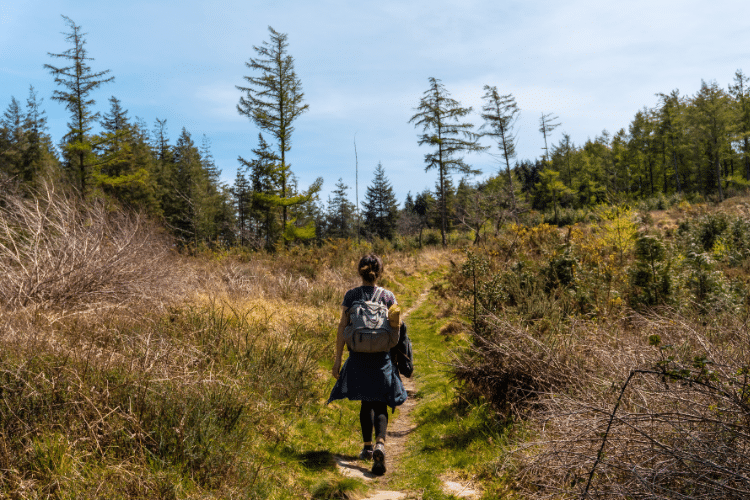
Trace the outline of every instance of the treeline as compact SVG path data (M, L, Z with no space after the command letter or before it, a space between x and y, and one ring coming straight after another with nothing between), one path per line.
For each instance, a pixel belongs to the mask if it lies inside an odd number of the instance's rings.
M328 238L392 238L397 235L416 237L421 245L425 228L440 229L444 245L446 233L459 228L472 232L476 237L532 210L554 213L552 221L564 223L557 213L561 207L584 208L595 204L675 194L722 198L750 183L750 113L748 79L740 70L727 90L705 81L695 96L683 96L677 91L658 95L657 105L638 112L627 130L603 134L579 146L565 133L557 144L551 143L551 133L561 125L551 113L541 115L539 131L545 141L542 158L517 161L515 124L520 112L511 94L501 95L496 87L486 86L481 115L484 122L476 133L465 119L473 111L452 99L440 81L432 77L411 121L422 130L417 142L432 149L425 156L426 169L439 171L435 189L407 195L401 210L382 164L378 164L360 207L351 202L350 189L340 178L326 203L318 198L323 179L301 188L287 159L296 120L309 109L287 45L287 36L269 27L269 39L254 48L255 56L246 63L252 74L246 77L236 109L259 129L258 143L249 159L238 156L239 166L233 185L223 184L205 135L198 146L185 127L172 143L165 119L156 118L151 128L142 118L131 118L120 100L111 96L107 113L98 112L91 92L115 80L108 70L93 71L81 28L65 16L69 30L65 37L70 49L50 56L63 65L45 64L58 87L50 98L64 105L70 114L67 132L56 144L50 136L42 100L32 86L24 104L12 97L0 121L0 172L3 182L31 191L44 182L71 189L86 198L105 198L115 205L142 212L161 221L183 245L238 246L273 249L298 242L321 242ZM498 174L475 184L470 177L480 172L464 161L463 154L491 149L480 143L483 138L497 147ZM437 243L431 231L427 243ZM456 186L453 176L461 175Z
M516 169L524 192L528 194L534 208L544 209L557 204L580 207L620 198L643 198L672 194L699 195L705 198L714 197L720 201L734 190L746 188L750 182L750 92L747 76L739 69L726 91L715 82L702 82L699 90L693 96L684 96L677 90L657 94L658 100L656 106L638 111L627 129L622 129L612 136L606 132L580 146L574 145L567 133L551 150L548 161L521 162Z

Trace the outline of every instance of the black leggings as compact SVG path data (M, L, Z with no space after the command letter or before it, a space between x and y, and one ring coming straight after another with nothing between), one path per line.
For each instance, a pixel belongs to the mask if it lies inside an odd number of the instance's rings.
M376 439L385 441L386 435L386 431L388 422L387 403L375 401L361 401L360 420L362 430L363 442L371 442L374 428Z

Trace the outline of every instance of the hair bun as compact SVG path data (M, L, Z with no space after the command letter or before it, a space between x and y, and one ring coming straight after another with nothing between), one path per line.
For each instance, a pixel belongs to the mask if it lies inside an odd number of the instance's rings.
M367 282L375 282L381 274L383 268L382 261L376 254L369 254L362 257L358 266L358 271L361 277Z

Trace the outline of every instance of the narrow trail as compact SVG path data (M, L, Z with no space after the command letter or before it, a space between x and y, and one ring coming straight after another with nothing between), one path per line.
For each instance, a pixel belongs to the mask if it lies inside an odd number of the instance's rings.
M413 378L401 378L409 397L405 403L398 408L399 412L396 418L391 420L388 426L386 448L386 464L389 471L397 470L401 463L401 457L406 453L407 441L416 428L411 415L417 404L415 396L417 389ZM372 484L374 488L364 500L395 500L422 499L419 493L390 490L393 475L387 473L383 476L376 476L370 472L371 462L362 461L345 457L337 456L335 458L339 472L346 476L360 479ZM478 494L473 490L457 483L449 482L444 482L444 491L459 498L473 499L478 498ZM403 315L404 320L422 305L429 295L430 288L429 283L414 303Z

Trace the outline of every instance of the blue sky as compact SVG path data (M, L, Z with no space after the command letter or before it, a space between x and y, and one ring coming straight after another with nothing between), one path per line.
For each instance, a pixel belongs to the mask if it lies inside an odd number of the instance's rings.
M64 13L84 29L93 71L109 69L116 80L95 91L96 109L106 113L110 95L119 98L131 117L141 117L151 128L156 118L165 119L173 143L184 126L199 144L204 133L209 139L224 182L234 182L239 155L250 158L259 130L235 110L244 76L250 74L244 63L256 54L252 48L268 39L268 26L287 34L290 51L310 109L297 120L290 160L302 188L321 175L326 180L321 197L324 202L340 177L350 188L350 199L355 200L354 136L357 142L360 201L378 162L382 163L399 199L435 185L435 171L425 172L423 158L428 149L417 145L418 130L409 122L431 77L440 78L452 97L476 111L470 119L479 126L483 85L496 85L500 93L513 93L522 112L517 126L519 159L541 156L544 139L537 130L540 114L550 112L558 115L562 124L551 136L555 144L564 131L579 145L606 129L612 133L628 125L637 109L657 103L654 94L679 89L682 94L695 94L702 80L714 80L726 88L738 68L750 74L750 3L734 1L555 1L329 1L155 2L115 2L28 0L0 3L0 105L4 111L13 96L24 103L32 84L43 99L54 141L64 136L68 116L62 105L50 100L55 82L42 65L59 63L46 54L66 51ZM467 155L466 161L488 174L498 171L498 163L488 154Z

